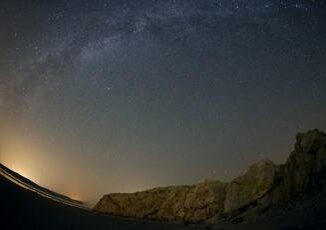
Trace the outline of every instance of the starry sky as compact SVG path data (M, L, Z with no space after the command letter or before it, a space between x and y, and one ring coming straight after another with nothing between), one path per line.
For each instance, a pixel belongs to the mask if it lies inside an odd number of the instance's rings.
M326 1L282 0L180 0L155 1L111 0L49 1L43 0L27 1L1 0L0 8L0 162L42 185L67 195L93 203L103 194L111 192L131 192L157 186L197 183L205 179L229 180L240 174L251 164L262 159L268 158L278 163L284 162L292 148L295 134L313 128L326 129Z

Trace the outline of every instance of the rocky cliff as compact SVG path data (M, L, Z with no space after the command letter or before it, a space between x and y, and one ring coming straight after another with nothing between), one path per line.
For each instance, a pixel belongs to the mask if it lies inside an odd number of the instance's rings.
M236 219L243 218L258 210L265 209L287 202L299 196L312 190L315 191L322 187L326 180L326 134L316 129L305 133L297 134L294 151L290 155L285 164L281 165L275 165L271 160L265 160L252 165L245 174L236 178L229 183L224 183L216 181L206 181L197 185L189 186L175 186L160 188L128 194L110 194L103 196L93 209L97 211L109 214L123 216L154 219L191 222L210 221L217 222L221 220L227 220L231 221Z
M212 216L223 212L227 184L220 182L206 181L203 183L192 186L176 186L157 188L150 190L128 194L110 194L106 195L99 201L95 207L95 210L106 213L116 215L132 217L146 218L168 220L200 221L205 219L209 216Z

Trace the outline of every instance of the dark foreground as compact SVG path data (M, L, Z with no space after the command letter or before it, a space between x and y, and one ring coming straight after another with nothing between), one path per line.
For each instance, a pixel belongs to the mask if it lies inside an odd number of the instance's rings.
M133 219L129 219L102 215L89 210L85 210L63 204L46 198L19 186L0 175L0 192L1 214L1 224L0 229L98 229L127 230L138 229L152 229L156 230L165 229L173 230L186 229L282 229L326 229L326 191L321 191L315 194L308 195L281 207L276 208L265 211L248 223L210 225L208 224L189 225L183 224L176 224L163 222Z
M19 186L0 175L0 194L1 214L0 218L1 222L0 230L23 229L106 229L118 230L145 229L167 229L171 230L188 229L203 229L203 226L187 226L183 224L177 224L129 219L107 216L95 213L89 210L85 210L63 204L46 198Z

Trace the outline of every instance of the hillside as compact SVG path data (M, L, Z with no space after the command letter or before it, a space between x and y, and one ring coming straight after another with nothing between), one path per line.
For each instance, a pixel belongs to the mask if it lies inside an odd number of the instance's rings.
M186 222L227 223L244 223L249 222L259 217L262 212L268 213L272 213L279 208L293 203L297 199L304 197L309 200L310 194L320 194L324 187L326 179L326 134L316 129L303 133L297 134L294 149L288 158L285 164L277 165L269 160L265 160L250 166L246 173L236 178L229 183L224 183L216 181L206 181L197 185L191 186L174 186L161 188L157 188L145 191L128 194L110 194L103 196L93 209L97 211L113 215L142 218ZM297 201L300 206L301 201Z

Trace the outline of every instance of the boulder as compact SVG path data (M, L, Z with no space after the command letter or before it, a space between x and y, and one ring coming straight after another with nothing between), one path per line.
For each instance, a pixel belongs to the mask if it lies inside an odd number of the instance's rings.
M264 160L255 164L251 166L243 176L238 177L231 182L227 189L226 198L224 208L224 212L228 213L247 205L261 197L275 185L278 168L272 161L268 160Z

